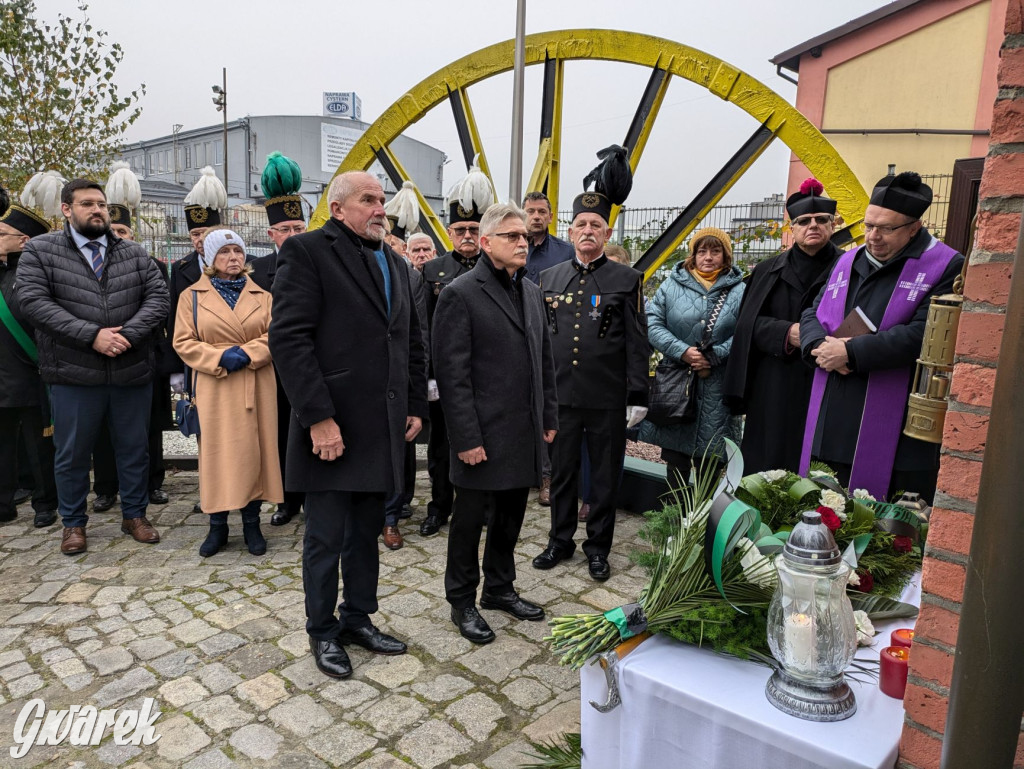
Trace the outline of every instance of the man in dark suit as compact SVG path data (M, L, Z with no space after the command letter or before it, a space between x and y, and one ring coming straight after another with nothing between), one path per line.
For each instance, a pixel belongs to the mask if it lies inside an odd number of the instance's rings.
M406 267L382 244L385 233L384 193L377 179L365 172L349 172L335 177L328 193L331 218L318 230L289 238L280 250L274 289L274 315L269 334L272 356L292 408L286 478L288 488L306 492L303 574L309 643L318 668L328 676L345 679L353 671L343 644L355 644L380 654L402 654L406 644L375 629L369 616L377 611L379 554L376 540L383 527L385 499L401 486L405 445L419 433L426 410L425 354ZM343 599L336 614L339 557L344 586Z
M522 599L515 591L514 552L524 517L529 489L540 481L542 457L557 432L554 370L540 290L524 278L528 242L524 212L513 204L491 206L480 221L482 255L473 270L455 281L439 298L432 332L434 366L451 448L452 481L456 489L444 586L453 621L467 640L482 644L493 640L494 633L476 609L476 591L480 580L479 545L486 512L490 508L483 560L484 584L479 604L484 608L502 610L521 620L543 620L544 609Z

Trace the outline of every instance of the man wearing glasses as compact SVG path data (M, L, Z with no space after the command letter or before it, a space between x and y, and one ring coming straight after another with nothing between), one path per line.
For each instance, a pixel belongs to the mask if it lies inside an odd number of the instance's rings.
M800 351L800 316L816 298L832 265L841 253L830 240L833 233L836 201L824 196L822 184L811 177L785 201L794 245L788 250L757 265L750 276L741 306L726 372L725 399L734 414L747 414L741 446L745 470L751 473L774 469L798 470L805 417L814 372L802 362Z
M480 239L480 222L484 211L476 202L468 210L456 198L450 204L448 234L453 246L453 250L424 264L422 274L427 295L428 325L433 329L433 318L440 296L456 277L474 268L481 252ZM428 399L430 403L430 432L428 444L428 471L431 483L431 496L426 517L420 526L420 534L425 537L434 535L447 523L452 511L454 488L449 477L450 469L448 437L442 410L438 401L438 390L431 359L431 370L428 386Z
M831 270L814 303L800 318L800 342L804 359L815 367L801 454L801 472L806 471L811 458L817 458L836 470L841 485L865 489L880 500L898 490L916 492L931 503L935 490L939 460L939 445L907 437L902 432L915 364L920 352L931 296L949 293L963 263L963 256L931 236L920 220L932 201L932 190L912 171L882 178L875 187L864 215L865 246L845 252Z

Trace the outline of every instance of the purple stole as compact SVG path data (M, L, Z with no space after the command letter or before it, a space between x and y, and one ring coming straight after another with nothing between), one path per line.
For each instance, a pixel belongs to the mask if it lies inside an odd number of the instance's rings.
M911 375L910 367L870 372L850 480L850 489L863 488L880 500L887 496L907 399ZM927 294L938 281L957 251L934 239L920 258L907 258L886 309L878 331L885 331L895 326L908 323ZM845 309L853 261L859 249L851 249L842 256L834 267L815 315L829 336L840 326L846 315ZM829 373L816 367L807 415L799 471L804 476L808 472L814 437Z

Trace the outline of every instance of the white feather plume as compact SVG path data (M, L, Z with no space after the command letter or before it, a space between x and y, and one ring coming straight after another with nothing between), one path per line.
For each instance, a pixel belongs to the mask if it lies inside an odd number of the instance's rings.
M490 181L478 166L479 154L476 154L466 176L455 185L450 192L448 197L450 201L457 201L465 209L469 210L475 204L478 211L482 212L495 202L495 195Z
M21 194L20 198L22 205L41 213L45 218L54 219L61 217L61 192L67 181L57 171L41 171L31 177Z
M397 217L397 223L399 227L404 229L407 236L419 230L419 202L416 193L416 187L413 182L406 180L402 187L385 206L385 212L389 215Z
M183 202L187 205L195 205L212 209L222 209L227 207L227 193L223 184L216 174L215 170L210 166L206 166L201 171L201 176Z
M108 204L114 204L126 206L134 210L141 202L142 193L138 178L131 170L129 164L123 161L117 161L111 167L111 173L104 188Z

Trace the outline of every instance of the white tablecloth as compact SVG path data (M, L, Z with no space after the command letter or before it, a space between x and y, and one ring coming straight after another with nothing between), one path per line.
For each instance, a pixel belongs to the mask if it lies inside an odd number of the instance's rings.
M891 769L895 765L903 720L903 702L882 694L875 680L849 681L857 701L857 712L848 720L832 723L815 723L788 716L769 703L763 689L772 672L768 667L717 654L660 636L646 640L616 665L622 705L604 715L590 706L589 701L606 702L607 694L604 672L596 663L581 670L581 725L584 769ZM858 657L875 657L889 642L891 629L914 626L912 618L880 623L873 647L859 647ZM920 605L919 574L902 597L904 601Z

